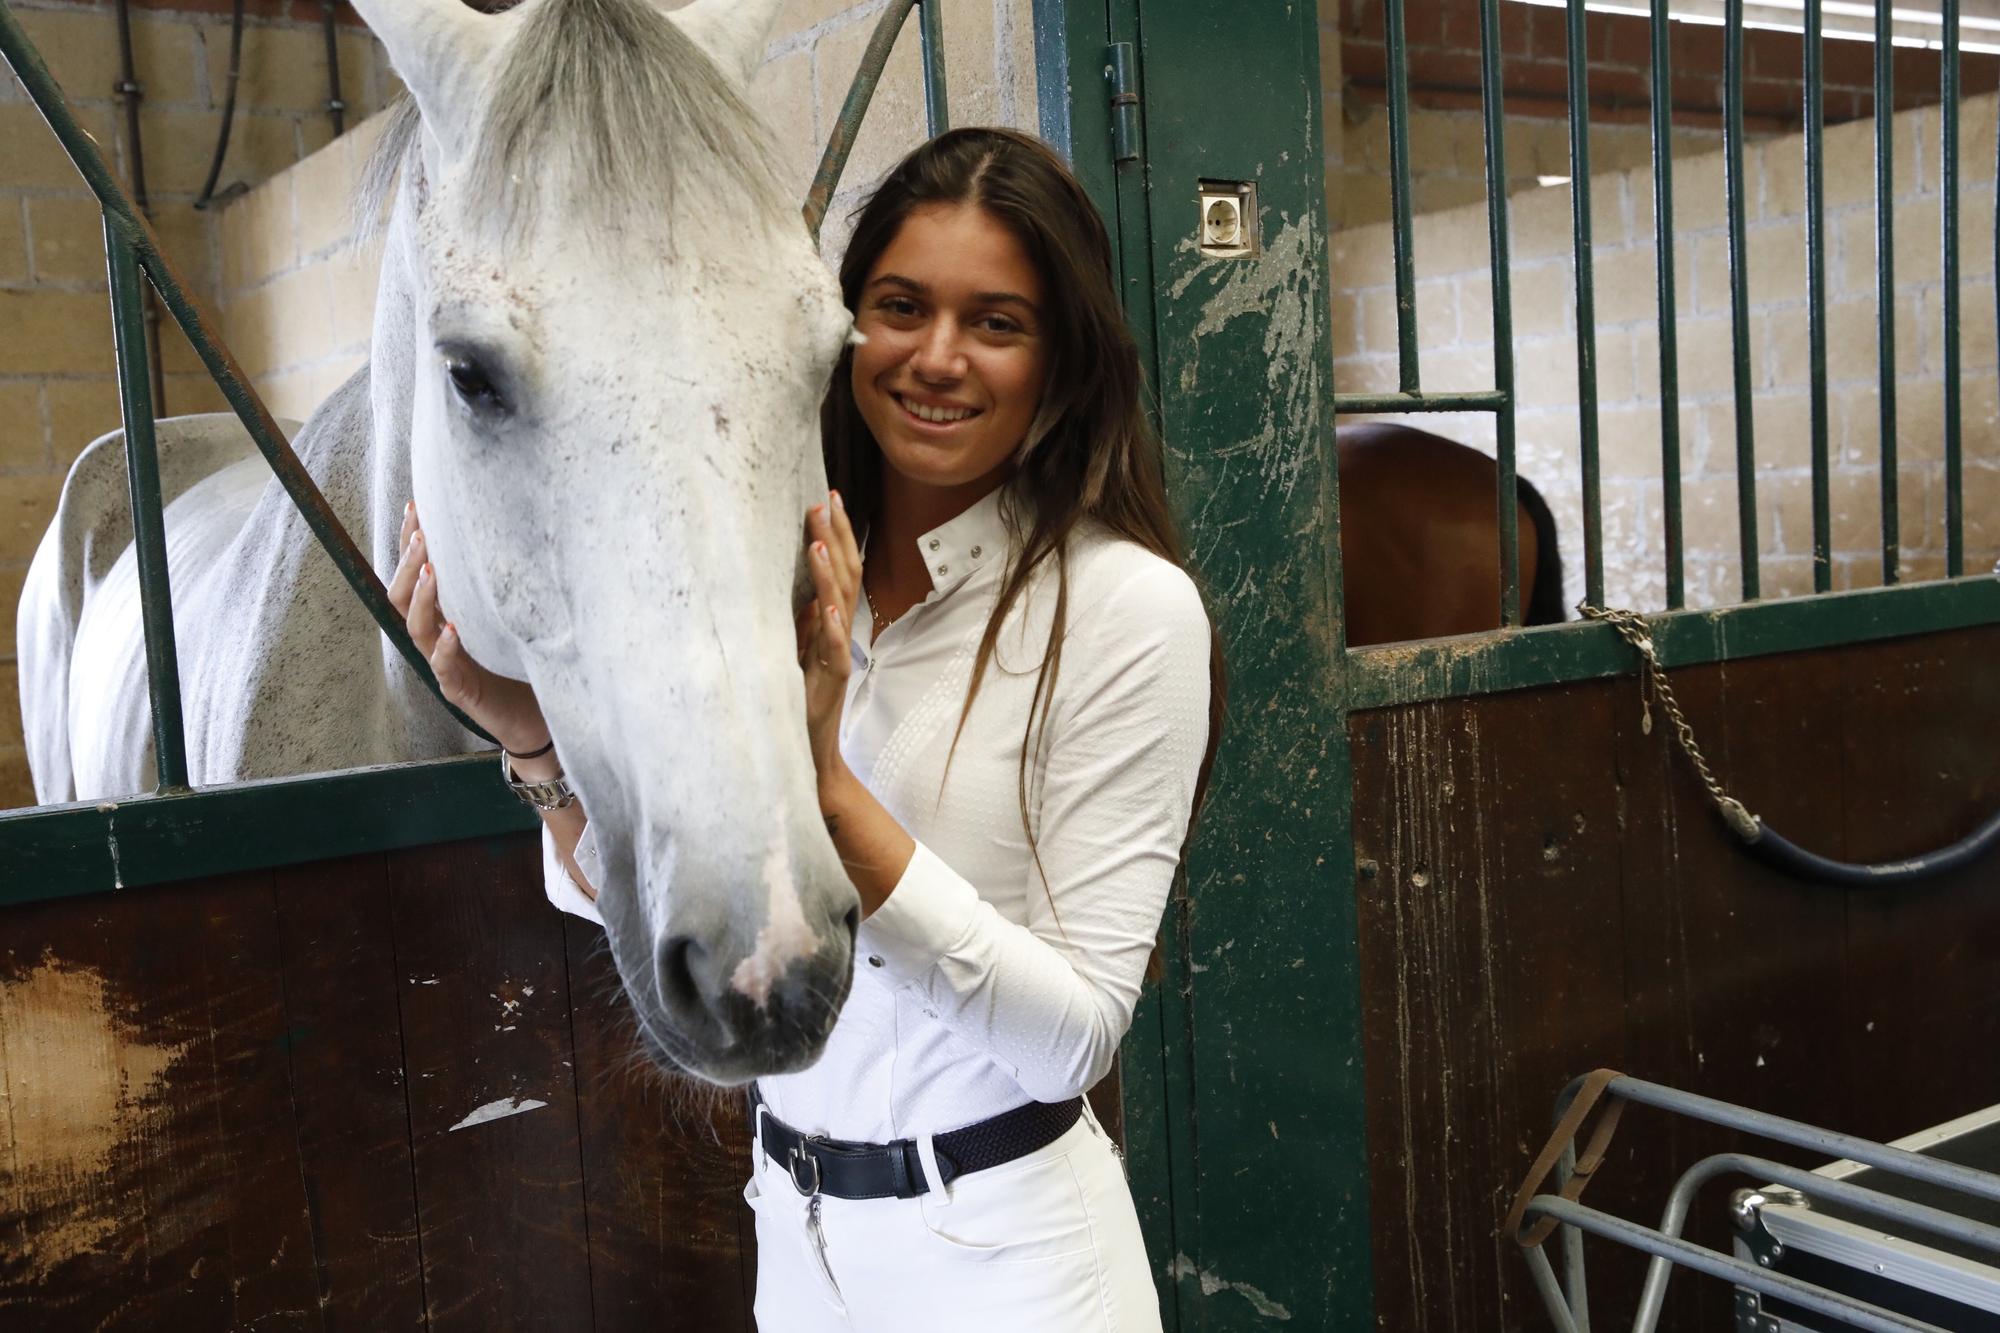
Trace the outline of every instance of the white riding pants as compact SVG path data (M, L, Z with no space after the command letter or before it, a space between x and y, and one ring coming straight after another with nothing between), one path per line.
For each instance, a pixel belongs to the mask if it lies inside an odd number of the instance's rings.
M1127 1181L1110 1141L1087 1108L1077 1124L1048 1146L1008 1163L961 1177L948 1188L907 1199L850 1200L801 1196L782 1161L768 1160L759 1146L744 1197L756 1214L757 1258L756 1320L760 1333L1117 1333L1159 1333L1159 1307Z

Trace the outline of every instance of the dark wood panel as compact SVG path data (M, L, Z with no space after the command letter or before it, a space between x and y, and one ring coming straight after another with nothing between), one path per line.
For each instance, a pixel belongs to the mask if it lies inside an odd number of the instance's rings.
M2000 1064L1973 1056L2000 1046L2000 973L1980 962L2000 955L2000 866L1989 863L1925 888L1863 894L1798 883L1754 864L1733 846L1683 759L1669 750L1666 718L1656 702L1650 734L1631 679L1355 715L1356 852L1380 870L1359 880L1378 1317L1383 1328L1418 1329L1543 1327L1520 1257L1495 1245L1497 1225L1548 1123L1548 1104L1565 1079L1598 1064L1801 1119L1888 1137L2000 1100ZM2000 634L1984 630L1680 671L1674 682L1716 771L1731 791L1793 840L1830 855L1874 859L1921 850L1963 834L2000 804L2000 682L1993 670ZM1654 1218L1674 1177L1703 1154L1738 1145L1797 1161L1798 1154L1635 1110L1590 1200L1634 1217ZM1592 1302L1599 1321L1628 1320L1641 1266L1598 1244L1592 1247ZM1666 1328L1727 1327L1727 1290L1684 1274L1675 1280ZM1695 1210L1695 1238L1726 1247L1721 1183ZM1524 860L1541 837L1551 866L1574 866L1574 876L1554 884ZM1415 873L1427 873L1445 900L1413 893ZM1488 775L1467 793L1467 773Z
M751 1169L745 1096L674 1081L640 1060L633 1022L600 930L579 918L564 918L574 1015L578 1119L587 1197L595 1328L666 1333L750 1330L754 1278L749 1257L755 1230L740 1193Z
M591 1327L591 1293L563 927L539 891L540 851L533 839L509 838L440 845L396 858L392 864L391 896L428 1326L435 1330L564 1329Z
M297 1166L270 875L235 876L133 898L50 904L0 916L0 1047L7 1092L7 1149L0 1162L0 1320L11 1328L320 1328L304 1195Z
M424 1303L391 911L388 856L378 854L279 871L276 892L283 959L292 1089L297 1109L299 1165L311 1211L314 1254L326 1330L378 1330L422 1327Z

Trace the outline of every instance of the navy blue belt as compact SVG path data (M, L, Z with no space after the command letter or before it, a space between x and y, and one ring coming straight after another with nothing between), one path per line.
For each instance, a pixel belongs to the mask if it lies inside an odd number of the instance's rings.
M787 1170L801 1195L825 1195L844 1199L915 1198L932 1188L915 1139L906 1139L884 1144L846 1141L801 1133L774 1117L766 1107L759 1121L762 1151L775 1163ZM964 1128L933 1136L932 1142L941 1185L971 1173L1013 1161L1050 1144L1075 1125L1082 1113L1082 1097L1056 1103L1031 1102ZM760 1105L752 1093L753 1118Z

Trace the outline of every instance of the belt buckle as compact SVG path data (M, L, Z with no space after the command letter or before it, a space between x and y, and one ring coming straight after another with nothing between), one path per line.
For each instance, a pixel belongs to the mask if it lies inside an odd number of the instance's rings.
M793 1184L801 1195L809 1198L818 1195L821 1187L821 1170L819 1161L810 1151L811 1145L824 1140L822 1135L804 1135L801 1147L790 1148L788 1170ZM802 1162L811 1165L810 1184L801 1179L800 1166Z

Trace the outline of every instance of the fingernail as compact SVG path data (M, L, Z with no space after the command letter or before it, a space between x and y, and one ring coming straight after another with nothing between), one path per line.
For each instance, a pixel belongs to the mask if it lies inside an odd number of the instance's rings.
M844 501L836 488L830 492L834 508L844 513Z
M418 581L420 584L429 580L432 575L432 569L430 564L427 562L421 566Z
M831 617L836 629L841 629L845 627L845 617L838 606L830 608Z
M406 501L405 514L407 516L414 513L414 500Z
M813 549L815 557L822 561L828 560L828 550L824 542L815 542Z

